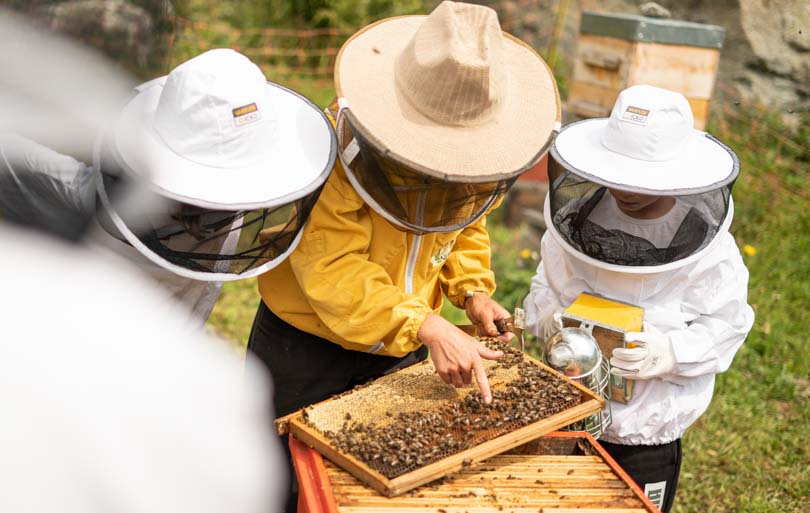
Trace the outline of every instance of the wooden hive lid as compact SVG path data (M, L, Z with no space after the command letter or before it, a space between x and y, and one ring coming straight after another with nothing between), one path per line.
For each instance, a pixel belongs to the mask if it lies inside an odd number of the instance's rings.
M586 11L581 14L580 33L601 36L606 36L629 41L688 46L718 49L722 48L725 35L725 28L715 25L710 25L676 20L656 18L625 14L600 13Z

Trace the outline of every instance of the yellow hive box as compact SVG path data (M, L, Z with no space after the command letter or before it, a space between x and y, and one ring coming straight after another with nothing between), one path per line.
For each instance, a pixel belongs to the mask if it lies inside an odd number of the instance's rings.
M625 347L624 333L634 331L642 331L644 313L644 309L638 306L582 292L573 303L566 308L563 314L563 326L568 327L580 327L583 323L593 326L592 334L597 341L604 356L610 358L615 347ZM625 379L615 376L611 376L611 399L626 404L632 399L633 380Z

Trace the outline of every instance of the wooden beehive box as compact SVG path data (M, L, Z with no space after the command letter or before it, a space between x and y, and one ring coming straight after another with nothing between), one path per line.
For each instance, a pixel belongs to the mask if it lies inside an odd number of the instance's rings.
M538 513L597 513L650 513L659 511L638 487L588 433L551 433L479 464L470 465L440 481L422 486L400 496L391 498L382 496L333 463L322 459L319 455L291 437L290 445L300 487L299 513L394 513L414 511L457 513Z
M723 27L688 22L631 15L583 12L572 76L567 102L567 113L575 119L595 117L608 117L618 95L624 89L633 85L646 84L681 92L688 99L694 115L696 129L704 129L710 100L715 82L725 31Z
M397 495L522 444L598 412L605 408L604 400L588 389L556 372L517 350L516 360L545 376L561 391L567 402L553 405L519 421L507 407L506 392L517 390L516 382L526 386L515 366L485 361L494 399L492 407L479 407L477 415L452 416L450 412L467 402L474 403L478 388L475 384L459 389L441 382L431 362L426 361L380 378L371 383L317 404L284 418L290 433L325 456L360 480L386 496ZM350 434L365 444L372 440L381 444L390 443L386 436L404 424L410 426L421 435L438 432L434 439L416 452L416 457L424 455L425 461L418 463L403 461L413 448L402 445L392 451L400 459L392 465L381 465L382 460L364 460L336 442L335 432L348 439ZM422 419L443 419L437 424L422 424ZM372 426L359 431L349 429L357 426ZM536 390L544 390L538 380Z

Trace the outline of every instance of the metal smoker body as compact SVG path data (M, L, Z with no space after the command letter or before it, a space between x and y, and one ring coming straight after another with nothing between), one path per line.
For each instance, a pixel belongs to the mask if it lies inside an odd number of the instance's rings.
M610 374L609 360L603 356L598 344L592 334L593 324L584 322L578 327L570 327L564 328L551 337L546 343L543 356L544 362L554 369L577 381L605 399L605 408L600 412L569 425L565 430L576 431L585 431L598 439L604 431L610 424L612 419L610 402L611 398L611 393L609 384Z

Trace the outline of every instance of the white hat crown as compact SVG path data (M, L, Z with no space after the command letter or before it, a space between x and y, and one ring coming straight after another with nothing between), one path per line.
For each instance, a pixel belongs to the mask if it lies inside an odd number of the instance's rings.
M488 7L444 1L424 21L397 58L395 67L396 89L420 114L438 123L459 126L472 126L486 122L497 113L507 95L508 78L502 32L495 11Z
M224 168L235 168L253 165L267 154L268 141L272 140L275 128L273 109L267 93L267 81L259 68L244 56L230 49L214 49L206 52L183 63L170 72L163 87L154 118L154 129L168 147L181 157L201 165Z
M684 150L693 132L694 118L687 99L679 93L647 85L636 85L622 91L613 107L611 114L602 136L602 144L609 150L622 155L640 160L653 162L668 161L679 157Z

